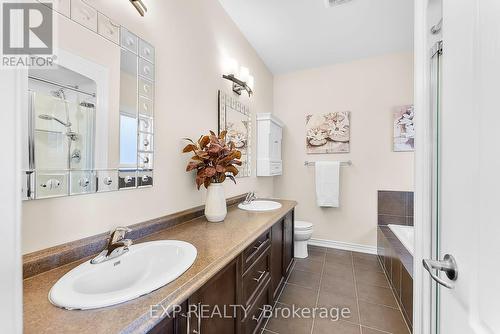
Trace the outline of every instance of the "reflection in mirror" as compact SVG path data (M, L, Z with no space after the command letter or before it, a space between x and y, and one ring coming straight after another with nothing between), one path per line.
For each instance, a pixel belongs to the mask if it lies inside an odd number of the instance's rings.
M252 129L251 118L249 107L241 103L237 98L223 92L219 90L219 132L226 130L227 131L226 140L235 143L236 148L242 152L242 156L240 160L242 161L242 166L238 167L239 171L238 177L247 177L251 175L251 133Z
M81 22L78 16L66 17L54 11L54 18L61 32L57 37L57 56L54 66L28 69L27 111L22 116L24 125L22 170L23 178L23 199L28 200L67 196L153 186L154 134L155 47L121 25L112 22L113 30L92 29ZM89 4L85 6L99 18L106 18Z
M137 169L137 134L138 122L137 101L138 97L137 92L137 77L138 59L136 55L129 51L121 49L120 82L120 165L120 169Z
M87 193L95 191L95 178L91 176L94 166L96 105L96 83L89 78L58 65L55 69L30 69L29 74L29 95L30 143L30 166L37 169L37 198L41 198L65 195L69 192L73 194ZM72 172L75 170L86 170L90 172Z

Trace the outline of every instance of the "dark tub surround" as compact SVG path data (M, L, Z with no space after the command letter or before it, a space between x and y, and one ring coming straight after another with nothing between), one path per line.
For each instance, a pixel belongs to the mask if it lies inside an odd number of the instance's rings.
M408 225L413 226L414 196L414 192L396 191L378 191L378 225L386 225L390 224L403 225Z
M169 239L189 242L197 248L198 255L193 265L176 280L142 297L117 305L100 309L81 311L69 311L52 306L47 297L50 289L62 276L101 250L96 246L92 246L96 251L87 257L41 273L24 280L24 332L29 333L149 333L186 333L187 319L182 317L160 319L151 315L151 304L163 309L170 309L175 305L186 307L200 303L219 306L234 304L247 306L249 311L246 317L240 314L230 319L198 319L192 316L189 321L191 329L200 329L204 333L231 333L246 334L258 332L265 322L261 311L265 305L272 305L283 287L293 263L293 212L296 202L290 201L279 201L282 205L281 209L268 212L249 212L240 210L234 205L228 208L228 215L223 223L208 223L204 217L192 218L189 222L178 218L175 223L149 223L151 232L133 236L140 239L136 243ZM83 240L70 244L78 245L77 249L65 244L61 257L66 261L68 257L81 258L80 249L90 254ZM51 258L51 265L59 260L52 249L43 258ZM200 210L186 211L193 215Z
M378 191L378 210L377 249L378 255L384 270L396 296L396 299L410 328L412 327L413 305L413 257L410 253L387 225L391 224L398 225L409 225L413 226L413 192L385 191Z

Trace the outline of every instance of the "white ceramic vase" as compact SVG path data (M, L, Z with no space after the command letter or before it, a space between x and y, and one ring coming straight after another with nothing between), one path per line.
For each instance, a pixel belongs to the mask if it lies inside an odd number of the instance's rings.
M205 216L209 222L222 222L225 218L227 214L227 210L226 201L225 197L224 190L222 183L213 183L208 186L207 193L205 208Z

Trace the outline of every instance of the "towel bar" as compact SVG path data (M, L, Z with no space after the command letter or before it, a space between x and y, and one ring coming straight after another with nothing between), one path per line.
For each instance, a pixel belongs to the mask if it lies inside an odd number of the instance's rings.
M348 161L341 161L340 163L341 167L345 167L352 166L352 161L350 160L346 160ZM313 161L305 161L304 165L307 166L314 166L315 164L315 162Z

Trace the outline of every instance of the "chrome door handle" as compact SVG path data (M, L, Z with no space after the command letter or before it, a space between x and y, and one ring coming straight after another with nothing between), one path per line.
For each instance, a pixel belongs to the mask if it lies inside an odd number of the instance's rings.
M458 270L456 262L453 256L447 253L442 261L438 261L427 259L422 260L424 268L431 274L431 278L441 285L449 289L454 289L454 284L445 281L439 277L437 275L434 271L435 270L441 271L445 272L448 279L452 281L456 281L458 277Z
M197 322L197 329L193 329L192 333L195 334L201 334L201 320L202 322L201 313L201 303L198 303L198 307Z

